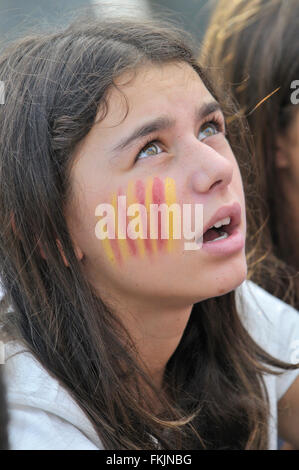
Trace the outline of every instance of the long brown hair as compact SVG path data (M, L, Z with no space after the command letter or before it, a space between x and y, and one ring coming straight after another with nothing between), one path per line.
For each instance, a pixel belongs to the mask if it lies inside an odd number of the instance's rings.
M295 369L294 365L283 363L271 357L254 342L242 324L236 308L234 292L195 304L181 341L166 367L163 383L163 393L156 389L137 361L135 347L121 321L96 294L87 280L75 255L64 217L64 208L70 191L69 170L74 149L91 128L101 105L108 110L107 94L116 77L145 63L161 64L182 61L194 67L210 91L222 104L225 113L232 114L232 105L213 89L196 60L197 54L185 33L169 25L148 20L107 19L90 22L78 21L64 31L27 37L11 45L0 59L0 76L5 83L6 101L0 112L0 250L1 276L6 295L4 304L13 306L13 312L6 311L4 322L7 333L23 342L41 363L69 392L91 421L106 449L155 449L158 441L161 449L262 449L267 447L268 402L262 375L274 365L283 369ZM246 166L248 161L247 148L243 139L243 124L235 121L228 128L229 138L237 155L244 178L253 174ZM58 237L69 264L65 268L55 241ZM154 413L156 403L161 403L162 413ZM40 245L46 254L46 259L41 258L39 250Z
M285 133L299 108L291 102L291 83L299 77L298 46L299 9L298 0L237 0L230 2L220 0L211 18L203 43L200 61L213 70L226 85L240 106L242 116L246 116L253 137L259 178L256 191L259 195L263 222L256 232L256 224L248 226L249 237L255 252L261 252L252 275L252 279L271 293L299 309L299 256L298 241L292 226L293 216L288 206L282 185L280 173L276 167L275 160L277 137Z

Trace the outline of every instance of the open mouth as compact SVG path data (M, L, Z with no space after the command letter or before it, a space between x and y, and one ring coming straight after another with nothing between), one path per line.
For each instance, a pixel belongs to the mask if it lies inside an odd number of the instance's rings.
M230 206L223 207L217 211L206 226L202 236L196 240L197 243L210 244L218 242L226 239L235 234L235 230L239 225L241 221L241 206L236 202Z
M204 234L202 239L203 243L208 243L217 241L228 238L231 234L233 230L233 227L232 222L230 217L229 217L224 220L225 221L219 222L220 226L219 227L214 226L207 230Z

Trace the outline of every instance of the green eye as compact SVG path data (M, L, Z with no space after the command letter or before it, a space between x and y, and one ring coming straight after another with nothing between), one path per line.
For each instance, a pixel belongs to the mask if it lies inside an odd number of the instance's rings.
M202 127L202 128L199 134L199 140L203 140L204 139L212 136L217 134L219 131L218 126L216 125L211 122L206 124Z
M141 150L137 156L137 158L143 158L156 155L162 152L161 148L155 143L152 142L146 146Z

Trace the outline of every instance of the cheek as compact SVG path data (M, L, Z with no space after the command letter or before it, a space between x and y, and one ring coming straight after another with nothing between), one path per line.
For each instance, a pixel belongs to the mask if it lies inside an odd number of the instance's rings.
M237 197L242 209L243 229L244 234L246 237L246 230L247 225L246 216L246 205L244 189L243 182L239 167L236 161L234 172L233 181L233 189Z
M244 189L243 182L240 170L238 165L236 161L236 163L234 171L234 185L237 189L240 197L241 198L244 200L245 195L244 194Z
M101 241L104 252L108 260L112 263L121 266L130 258L142 258L149 257L153 259L160 252L171 252L173 248L173 216L171 211L169 217L163 218L155 206L164 205L164 211L172 204L176 203L176 188L175 181L171 178L160 179L156 177L145 180L130 181L125 189L121 187L110 196L109 207L109 217L99 219L95 229L97 236ZM98 206L96 211L99 215L102 209Z
M293 163L294 172L295 178L295 182L297 193L299 192L299 128L298 130L297 145L293 150L291 154L291 156Z

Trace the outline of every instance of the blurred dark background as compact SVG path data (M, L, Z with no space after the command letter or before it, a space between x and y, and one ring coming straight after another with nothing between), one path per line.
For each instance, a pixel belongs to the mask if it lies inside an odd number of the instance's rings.
M23 35L27 30L34 29L40 30L44 28L48 29L49 25L65 25L71 22L73 16L88 9L94 9L95 12L100 12L109 8L119 15L128 10L137 15L148 14L164 11L172 18L176 19L186 29L193 34L201 41L215 0L97 0L68 0L64 1L58 0L0 0L0 40L2 45L11 40Z
M173 13L175 18L179 19L184 28L200 40L202 39L212 10L217 0L148 0L147 2L151 9L151 11L156 11L162 8L165 10Z

